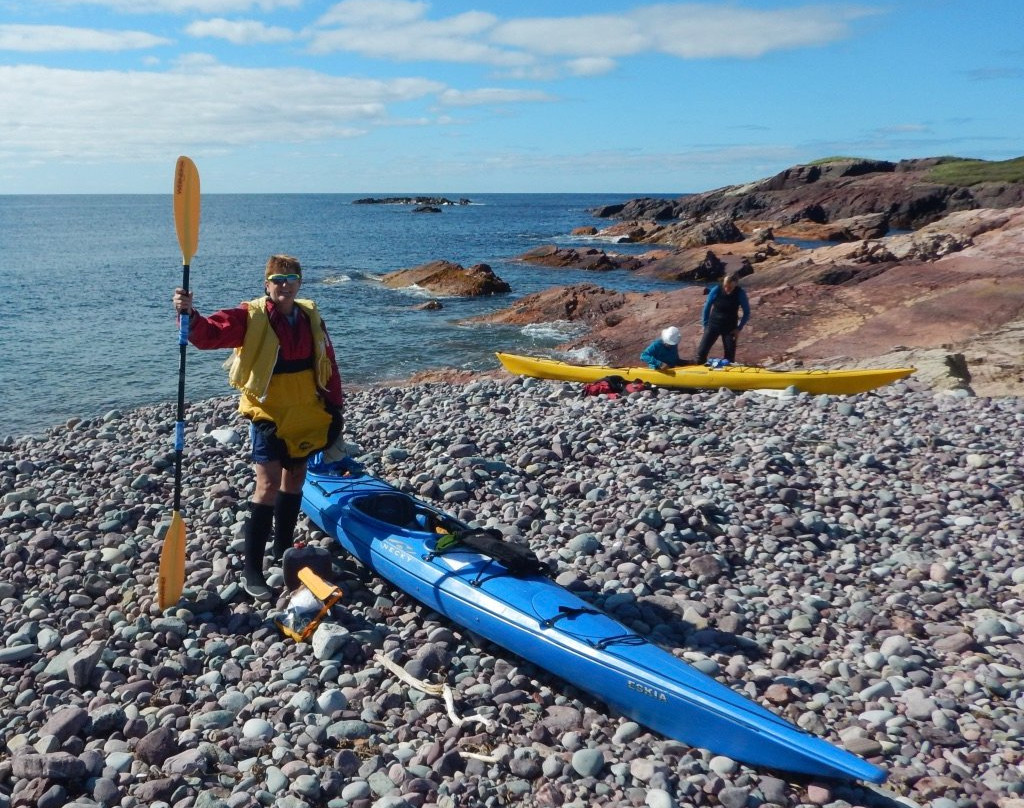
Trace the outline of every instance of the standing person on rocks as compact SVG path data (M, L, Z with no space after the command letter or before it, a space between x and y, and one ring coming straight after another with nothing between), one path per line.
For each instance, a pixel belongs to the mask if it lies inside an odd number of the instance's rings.
M189 315L189 341L199 349L234 348L233 356L226 362L229 384L240 391L239 413L251 421L250 434L256 481L244 534L244 566L241 578L243 588L256 600L268 601L274 597L262 571L266 545L273 531L273 555L279 558L292 545L309 455L333 443L342 428L343 393L333 345L314 301L296 298L302 283L300 261L288 255L273 255L265 266L265 296L204 316L193 309L193 294L177 288L172 299L177 313Z
M730 363L735 361L738 334L749 320L750 310L748 297L744 289L739 286L738 276L734 273L728 275L708 293L702 312L702 323L704 331L697 350L697 364L702 365L706 363L710 350L716 341L721 338L724 351L724 358ZM738 316L742 309L742 317Z
M678 352L678 347L681 337L679 329L673 325L662 330L660 337L645 348L641 355L641 360L653 369L666 369L679 366L684 364L680 359Z

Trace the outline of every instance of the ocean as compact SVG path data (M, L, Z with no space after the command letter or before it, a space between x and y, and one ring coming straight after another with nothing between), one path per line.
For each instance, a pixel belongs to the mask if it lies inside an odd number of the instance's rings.
M554 286L590 281L619 291L651 291L667 284L621 272L599 273L537 267L515 262L514 257L538 245L585 246L595 241L569 235L574 227L608 224L590 215L589 209L648 194L446 194L447 199L468 198L472 204L445 206L440 214L413 213L411 204L352 204L355 199L407 194L203 194L198 252L191 262L190 278L197 308L204 313L231 306L262 293L262 269L269 254L286 252L300 258L304 271L303 295L318 301L337 351L344 383L357 385L406 378L418 371L436 368L483 370L498 367L493 351L544 352L575 334L567 322L522 327L461 324L463 319L509 306L519 297ZM0 436L35 434L74 417L93 418L113 410L176 399L178 371L177 327L170 298L182 275L181 256L174 228L171 193L164 195L0 195L0 241L9 298L0 326L6 347L0 374ZM387 289L379 282L382 274L440 259L468 266L485 262L513 288L509 294L474 299L446 298L440 311L416 311L426 292ZM189 346L186 368L186 401L230 393L222 367L227 351L199 351ZM643 251L642 245L614 245L615 251Z

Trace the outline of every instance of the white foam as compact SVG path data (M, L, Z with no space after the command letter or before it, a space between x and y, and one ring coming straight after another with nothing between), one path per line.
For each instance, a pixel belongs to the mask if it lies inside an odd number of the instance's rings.
M572 234L565 237L566 241L574 242L591 243L595 242L609 244L626 244L633 243L631 238L622 234L610 234L601 232L592 235Z
M582 326L565 320L524 325L521 330L524 336L534 339L553 340L564 341L584 333L586 329Z
M565 361L575 364L586 365L606 365L608 361L605 354L595 347L589 345L585 345L564 352L565 356Z

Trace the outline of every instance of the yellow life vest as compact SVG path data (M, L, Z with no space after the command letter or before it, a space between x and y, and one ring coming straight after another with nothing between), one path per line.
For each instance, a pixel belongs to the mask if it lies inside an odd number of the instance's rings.
M296 305L309 317L314 349L313 368L293 373L273 374L281 345L267 315L267 301L265 297L248 302L248 317L243 345L235 350L226 363L230 385L241 391L239 413L254 421L271 421L276 425L278 437L286 443L291 458L302 458L324 447L331 418L318 395L318 389L326 389L331 379L332 368L327 351L327 339L315 302L308 300L295 300Z

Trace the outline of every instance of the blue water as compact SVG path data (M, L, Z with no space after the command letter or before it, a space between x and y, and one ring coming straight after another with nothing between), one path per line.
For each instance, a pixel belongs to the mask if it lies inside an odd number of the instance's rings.
M191 285L200 312L231 306L262 293L262 268L268 255L281 251L297 256L304 266L303 296L314 298L322 309L338 354L344 383L359 384L402 378L429 368L490 369L498 366L493 351L536 352L565 341L573 333L565 324L544 328L460 324L459 320L510 306L517 297L554 286L590 281L619 291L649 291L665 284L625 272L599 273L533 267L510 260L537 245L581 246L594 243L568 235L576 226L608 224L589 215L588 209L646 194L625 195L523 194L466 195L474 204L445 207L440 214L412 213L409 205L352 205L361 195L203 195L198 253L191 262ZM0 324L5 348L0 374L0 436L36 433L74 417L96 417L111 409L176 400L178 359L177 331L170 299L183 274L169 194L165 195L0 196L0 246L8 299ZM384 273L442 259L469 266L483 261L512 286L512 293L487 298L443 300L442 311L413 311L426 297L383 287L377 278ZM185 397L193 401L229 392L221 365L228 353L188 347ZM614 245L615 251L643 251L643 246Z

